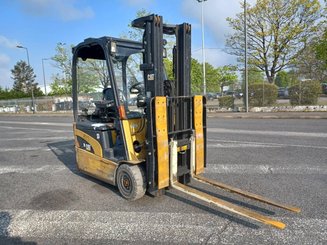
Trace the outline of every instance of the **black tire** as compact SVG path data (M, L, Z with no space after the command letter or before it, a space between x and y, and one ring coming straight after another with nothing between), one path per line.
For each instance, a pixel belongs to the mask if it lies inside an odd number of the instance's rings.
M136 200L140 198L145 194L146 190L146 186L145 175L144 171L142 167L138 165L133 165L123 164L118 167L116 178L116 181L119 191L124 198L131 201Z

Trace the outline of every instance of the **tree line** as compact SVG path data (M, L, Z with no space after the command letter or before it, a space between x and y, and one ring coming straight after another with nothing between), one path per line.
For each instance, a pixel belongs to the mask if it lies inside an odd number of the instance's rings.
M324 9L318 0L258 0L253 6L249 4L245 5L241 3L243 9L247 8L247 33L249 76L249 83L251 84L267 82L282 87L291 86L301 80L313 80L321 82L327 82L327 45L326 0ZM227 22L233 31L226 39L226 52L236 56L239 62L237 66L227 65L218 68L206 62L206 80L208 92L221 92L224 86L233 86L238 80L237 71L241 71L242 81L244 77L244 25L244 15L241 11L234 17L227 18ZM33 91L36 96L42 95L42 91L37 87L36 78L32 67L28 66L25 61L19 61L11 71L14 82L12 89L0 88L0 98L29 97ZM54 64L61 72L52 76L51 95L71 94L71 46L58 43L55 49L55 54L52 58ZM191 85L192 93L201 93L203 89L203 76L202 63L192 58ZM98 86L103 88L106 84L106 78L96 83L85 83L81 89L85 92L91 92ZM101 64L89 62L85 70L92 71L91 76L105 77L101 73L102 69L97 69ZM130 27L128 33L122 36L135 40L141 40L142 36L140 30ZM164 62L168 75L172 80L172 57L168 56ZM144 16L150 13L143 9L137 12L136 17ZM172 40L168 38L168 46L173 44Z

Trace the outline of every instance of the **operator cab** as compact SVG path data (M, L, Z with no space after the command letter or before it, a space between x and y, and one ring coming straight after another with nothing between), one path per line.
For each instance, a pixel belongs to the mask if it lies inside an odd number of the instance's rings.
M126 117L127 118L141 118L143 113L142 109L137 107L137 103L133 102L142 97L140 93L145 89L139 89L136 95L132 85L137 84L138 87L144 87L143 74L139 68L143 58L142 51L142 44L137 42L111 38L107 37L97 39L87 39L73 49L74 55L75 71L73 75L77 82L76 91L73 93L76 98L76 110L74 113L75 120L80 120L94 122L111 122L116 118Z
M75 128L98 140L101 146L104 151L102 155L108 159L116 160L129 158L128 142L123 138L124 130L130 130L134 135L145 134L145 126L144 109L139 101L144 100L144 85L143 72L139 70L143 60L142 43L114 38L108 37L101 38L90 38L73 48L73 88L74 114ZM81 148L94 153L94 149L79 137ZM140 153L142 147L139 142L137 148Z

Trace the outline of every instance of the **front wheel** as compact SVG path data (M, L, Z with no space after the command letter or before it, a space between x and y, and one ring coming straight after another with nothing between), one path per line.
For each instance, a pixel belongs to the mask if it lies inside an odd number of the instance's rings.
M140 198L145 194L146 188L145 174L143 169L142 167L138 165L133 165L123 164L118 168L117 173L117 175L116 180L118 188L121 194L125 199L130 200L136 200Z

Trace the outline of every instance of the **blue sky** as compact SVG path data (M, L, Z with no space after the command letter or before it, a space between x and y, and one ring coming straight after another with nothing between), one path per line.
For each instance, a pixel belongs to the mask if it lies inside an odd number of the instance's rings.
M176 24L187 22L192 25L192 56L201 61L201 5L195 0L0 0L0 86L12 88L13 83L10 71L18 61L27 59L25 50L16 48L17 44L28 48L31 65L37 76L36 80L42 88L43 83L42 64L42 59L52 57L55 53L55 46L60 42L70 45L76 45L87 37L118 36L128 32L128 24L134 19L137 11L143 8L149 12L158 14L163 16L165 22ZM225 36L231 31L226 21L226 17L232 17L241 10L239 0L208 0L204 2L205 24L205 40L206 52L206 60L215 66L235 63L236 58L226 54L221 50L212 48L224 48ZM45 60L46 81L50 84L52 74L57 72L51 61ZM252 3L256 0L247 0Z

